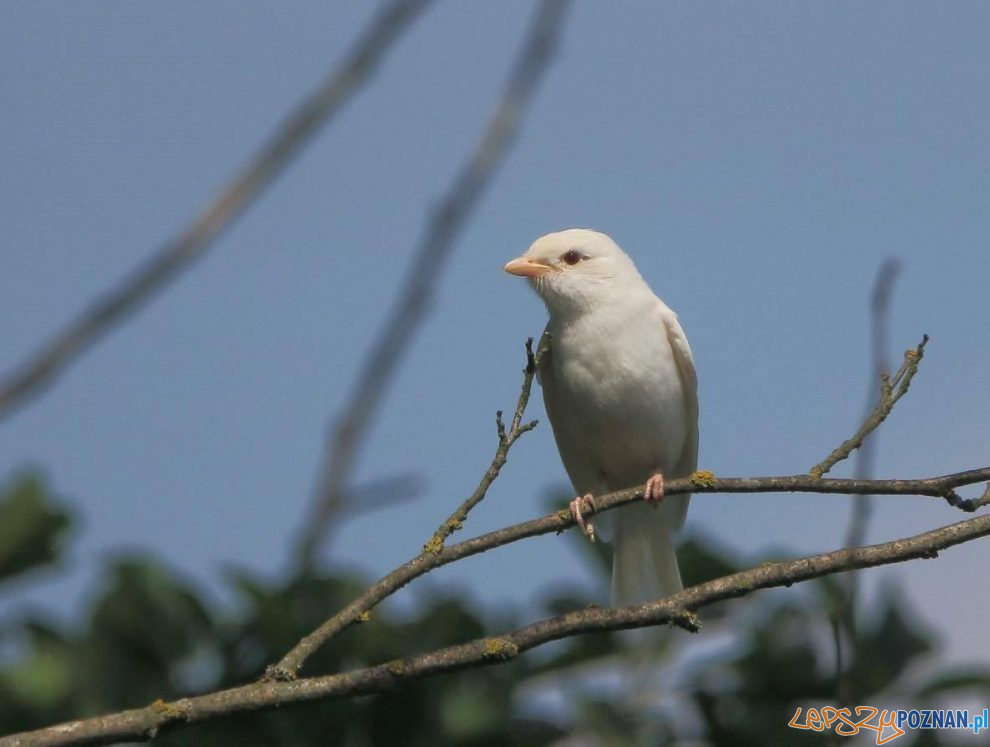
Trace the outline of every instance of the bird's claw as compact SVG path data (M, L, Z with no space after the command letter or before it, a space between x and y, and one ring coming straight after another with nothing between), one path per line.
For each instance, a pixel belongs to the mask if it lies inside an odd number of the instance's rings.
M586 505L585 511L589 514L593 514L597 509L593 497L590 493L583 496L577 497L569 503L569 507L571 518L581 529L590 541L594 542L596 538L594 526L584 518L582 511L582 502Z
M646 482L643 493L644 500L655 508L663 500L664 494L664 479L662 473L657 473L650 477Z

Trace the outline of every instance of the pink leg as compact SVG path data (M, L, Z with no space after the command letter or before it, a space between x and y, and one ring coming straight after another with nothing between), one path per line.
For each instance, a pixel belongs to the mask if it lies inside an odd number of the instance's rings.
M656 473L647 480L644 490L644 500L655 507L661 502L664 496L664 479L662 473Z
M592 494L590 493L577 497L569 503L569 507L571 518L581 528L583 533L593 542L595 541L595 530L592 524L583 517L582 510L582 503L584 503L589 514L594 513L597 509Z

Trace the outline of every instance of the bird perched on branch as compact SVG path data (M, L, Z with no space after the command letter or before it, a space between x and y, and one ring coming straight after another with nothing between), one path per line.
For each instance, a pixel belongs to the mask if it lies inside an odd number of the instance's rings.
M626 604L664 597L682 590L675 549L675 534L684 523L690 495L664 496L664 478L688 477L697 467L698 431L697 380L691 350L675 313L653 293L631 260L609 236L589 229L571 229L539 237L524 254L505 265L506 272L527 278L546 305L550 316L543 338L549 338L549 350L541 358L537 374L561 459L577 494L569 507L574 520L593 541L596 531L586 516L595 512L594 495L645 484L643 504L620 507L614 513L612 604Z

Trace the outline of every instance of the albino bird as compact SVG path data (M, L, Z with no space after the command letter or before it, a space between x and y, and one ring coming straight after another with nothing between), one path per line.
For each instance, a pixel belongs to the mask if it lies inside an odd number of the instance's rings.
M578 496L570 504L572 516L593 541L594 530L583 514L595 511L594 496L646 483L643 503L616 508L612 584L612 604L628 604L664 597L683 589L675 551L675 534L684 523L690 495L676 495L663 500L663 479L689 476L697 467L698 433L697 380L691 350L675 313L653 293L630 259L608 235L585 229L571 229L539 237L524 254L505 265L506 272L527 278L548 308L549 321L543 335L551 342L537 372L560 457Z

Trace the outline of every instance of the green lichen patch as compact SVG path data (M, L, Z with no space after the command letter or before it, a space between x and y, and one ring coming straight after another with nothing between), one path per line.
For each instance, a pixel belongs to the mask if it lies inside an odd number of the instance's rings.
M693 472L689 479L694 486L700 488L711 488L715 486L716 482L716 476L712 471L706 470L700 470Z
M510 660L518 655L518 646L509 640L500 638L491 638L484 641L483 657L488 660Z
M444 538L438 533L432 536L423 546L423 552L437 555L444 549Z
M153 711L164 716L170 720L186 719L187 715L186 709L176 704L167 702L162 699L158 699L149 706Z

